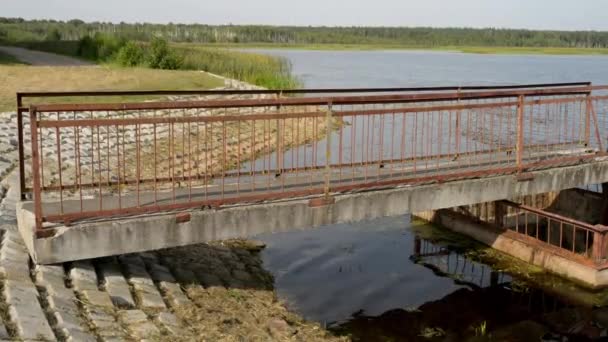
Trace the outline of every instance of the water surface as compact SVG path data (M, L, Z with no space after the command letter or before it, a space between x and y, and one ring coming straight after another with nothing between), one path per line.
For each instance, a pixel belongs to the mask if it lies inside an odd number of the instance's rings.
M303 81L305 87L312 88L355 87L398 87L464 85L494 85L511 84L591 81L600 84L608 84L608 56L512 55L470 54L453 52L409 51L318 51L294 50L254 50L256 51L285 57L291 61L293 68L293 73Z
M433 230L433 237L424 236L425 226L414 228L408 215L352 224L335 225L312 230L260 236L269 245L263 253L265 267L275 275L275 286L279 296L293 309L308 319L317 321L339 333L351 334L356 340L425 340L430 337L442 338L447 335L458 340L479 334L482 324L496 336L520 340L552 332L564 334L577 324L581 327L598 326L597 322L572 319L583 312L589 317L593 316L590 307L599 303L606 293L589 293L554 276L532 281L524 273L502 273L496 263L470 258L480 246L442 241L442 231L429 226L427 230ZM255 50L261 52L288 57L292 64L294 72L308 88L353 87L398 87L464 85L492 85L526 83L591 81L598 84L608 83L608 58L600 56L532 56L478 55L457 53L412 51L341 51ZM564 320L564 315L571 318L562 326L556 323ZM520 331L525 336L513 337L513 331Z

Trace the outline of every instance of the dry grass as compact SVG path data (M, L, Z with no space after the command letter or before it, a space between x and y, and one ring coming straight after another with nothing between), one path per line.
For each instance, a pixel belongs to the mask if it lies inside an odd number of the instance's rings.
M223 81L201 72L193 71L180 71L158 70L139 68L121 68L109 66L47 67L42 67L15 65L0 65L0 74L2 78L0 85L0 111L15 111L15 92L20 91L65 91L88 90L156 90L205 89L224 85ZM45 102L69 102L74 100L69 98L56 98L52 99L45 99ZM123 101L128 100L120 97L105 97L104 101ZM94 98L78 98L78 102L94 102ZM145 100L145 97L129 97L130 101L138 101ZM30 99L31 103L36 102L36 99Z
M186 341L347 341L346 337L335 336L325 330L317 323L307 321L287 310L285 305L278 300L274 291L272 276L262 268L262 261L257 251L259 246L242 240L232 240L210 245L198 245L165 250L160 253L171 260L171 267L190 270L198 274L206 273L207 277L220 280L220 284L182 284L193 304L174 307L175 314L185 324L185 328L181 331L179 340ZM250 276L247 281L235 279L234 273L239 269Z

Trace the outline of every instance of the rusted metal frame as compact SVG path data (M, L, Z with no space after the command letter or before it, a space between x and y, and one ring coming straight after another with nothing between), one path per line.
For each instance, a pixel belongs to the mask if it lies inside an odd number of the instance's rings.
M590 95L586 95L585 108L585 121L584 126L584 145L586 146L590 146L591 121L591 104Z
M59 128L55 127L56 142L57 162L59 181L59 187L63 189L62 171L63 167L62 169L61 147L60 132ZM60 204L60 210L62 213L64 208L63 205L63 190L59 190Z
M588 254L588 232L593 232L593 242L591 256L597 263L602 262L606 257L606 252L608 231L608 227L601 225L593 225L539 209L505 200L499 202L506 206L532 213L547 220L548 237L546 242L530 236L527 237L554 246L550 241L551 222L552 220L560 223L560 229L559 246L555 246L566 252L578 255L575 251L576 233L576 229L582 229L586 231L587 237L585 248L585 254ZM572 250L566 249L563 245L563 230L564 224L572 226L573 231Z
M517 89L530 88L553 87L590 86L592 82L575 82L569 83L528 84L522 85L498 86L431 87L399 88L333 89L312 89L290 90L234 90L230 91L222 90L218 91L212 90L203 90L169 91L165 90L155 91L87 91L65 92L16 92L18 135L20 181L21 198L24 199L26 191L24 156L23 121L23 114L29 109L23 106L23 98L71 96L98 96L131 95L178 95L247 94L257 93L262 94L266 93L271 94L275 94L279 92L287 94L320 93L346 93L350 92L359 93L363 92L412 91L437 91L458 90L463 89L470 90L493 89Z
M99 188L98 186L99 194L99 209L101 210L103 207L103 198L102 177L102 164L101 149L100 128L101 127L95 127L98 129L96 130L97 136L97 150L98 158L97 162L99 179Z
M76 111L99 111L112 110L116 111L154 109L172 109L238 107L257 107L319 105L324 105L331 101L334 105L414 102L433 101L468 100L525 96L585 95L595 87L580 87L578 88L550 89L541 89L525 91L519 90L480 92L430 93L414 94L334 97L289 98L242 100L219 100L197 101L168 101L129 103L78 104L49 104L37 106L39 112Z
M121 164L120 145L120 140L119 127L117 126L115 127L116 133L116 162L117 170L116 172L119 184L121 181ZM122 208L122 195L121 186L117 186L118 194L118 202L119 208ZM125 167L124 164L123 167ZM109 155L109 150L108 153Z
M590 108L591 115L592 121L593 119L594 124L593 124L597 141L598 143L598 147L600 151L604 151L602 140L599 129L599 122L595 108L594 104L593 106L593 101L590 97L588 100L588 104Z
M590 224L557 214L533 207L517 203L507 200L501 200L500 203L505 206L514 208L518 210L522 210L527 212L536 214L545 218L549 218L553 220L575 226L595 232L602 233L608 231L608 227L599 226Z
M426 91L445 91L461 89L465 90L506 89L540 88L553 87L591 86L592 82L572 82L566 83L527 84L517 85L483 86L456 86L434 87L407 87L385 88L322 88L300 89L266 89L244 90L146 90L116 91L72 91L50 92L16 92L18 98L62 97L69 96L77 97L90 96L126 96L149 95L238 95L261 94L297 94L320 93L356 93L379 92L403 92Z
M581 97L552 97L548 99L541 99L525 100L523 104L531 106L534 105L558 104L587 101L585 100L589 97L590 99L591 97L588 92L587 94L580 94L586 97L579 96ZM554 96L553 94L549 96ZM502 102L505 103L507 102Z
M234 122L239 121L264 120L277 120L295 118L304 118L325 117L325 113L320 110L315 112L289 113L257 114L241 115L206 116L198 117L164 117L142 118L126 118L98 119L62 120L46 120L40 121L40 127L46 128L49 127L66 127L79 126L88 127L114 125L127 126L141 124L159 124L194 123Z
M193 208L206 205L217 206L231 204L244 203L250 201L254 201L291 198L299 196L317 195L324 194L325 189L322 187L313 189L285 192L270 192L270 193L213 200L209 200L186 203L178 203L166 205L156 205L137 208L130 208L116 209L59 215L50 215L45 217L45 221L53 222L64 221L73 221L77 219L128 214L169 210ZM498 174L512 173L517 171L517 167L508 167L498 169L463 172L446 176L444 175L436 175L421 177L414 177L394 180L378 181L352 185L345 185L337 186L332 188L332 192L344 192L356 190L370 190L381 187L391 187L402 185L427 182L432 181L444 181L452 179L461 179L464 177L478 177L500 173Z
M321 111L313 111L311 112L283 113L236 115L210 116L200 117L166 117L144 118L123 118L101 119L57 120L42 120L39 126L44 128L51 127L94 126L114 125L159 124L164 124L194 122L210 122L241 121L271 119L286 119L306 117L322 117L326 115ZM332 116L339 117L385 114L389 114L397 112L402 113L413 113L456 110L471 109L493 108L519 105L520 101L511 101L509 102L498 102L474 104L445 105L441 106L413 107L408 107L388 109L357 110L351 111L334 111ZM560 102L571 102L582 101L582 99L574 98L556 99L538 102L542 100L526 101L524 105L538 104L541 103L546 104Z
M40 165L38 145L39 143L37 121L37 112L35 107L31 106L29 109L30 125L31 130L32 166L33 189L35 224L35 233L42 230L43 215L42 206L42 193L40 181Z
M141 150L140 135L141 125L137 125L136 128L136 181L137 187L136 185L137 201L137 207L141 206L140 205L140 191L141 169Z
M524 142L524 131L523 127L524 123L524 98L522 94L519 98L517 108L517 132L516 155L516 164L520 170L523 168L522 163L523 158Z
M272 192L261 194L242 196L231 198L217 199L160 205L157 204L148 206L123 208L121 209L112 209L96 211L87 211L80 213L71 213L56 215L47 215L42 218L46 222L71 222L82 219L106 217L173 210L179 210L204 207L218 207L224 205L240 204L244 203L285 199L317 195L324 195L324 187L285 192ZM505 168L496 171L488 170L467 172L451 175L448 177L435 176L417 177L404 179L383 181L376 181L363 184L338 186L331 189L335 192L343 192L357 190L373 189L380 187L395 186L416 183L434 181L441 179L447 179L467 177L476 177L491 174L495 172L504 173L511 172L515 172L517 168Z
M398 158L345 163L340 164L336 163L329 165L333 169L355 168L358 166L364 166L382 164L396 164L406 162L412 162L421 158L417 156L402 159ZM264 168L263 170L227 172L223 174L226 178L233 178L251 175L256 175L275 174L279 172L279 169L268 169ZM203 175L210 179L221 178L222 173L203 173L192 175L189 177L183 176L174 178L177 181L187 181L199 179ZM502 150L494 149L489 149L460 153L461 157L471 156L475 154L489 154L504 151L505 147L501 147ZM157 177L156 179L152 178L146 178L138 180L140 184L147 184L155 181L158 183L167 183L171 181L172 177ZM297 167L297 171L312 171L325 169L325 165ZM57 186L43 186L42 191L57 191L61 189ZM434 155L431 157L440 159L453 157L453 154L445 153L447 154ZM96 187L100 184L98 183L87 183L81 184L81 187L86 188ZM138 181L126 180L119 184L125 185L136 185ZM281 170L284 173L292 173L296 171L296 168L286 168ZM75 186L66 185L62 189L69 190L76 188ZM565 143L555 143L548 146L559 146ZM575 156L571 160L579 160L581 156ZM527 147L536 147L541 145L531 145ZM118 183L115 182L110 185L117 185ZM570 144L575 144L578 142L574 141ZM101 184L107 184L106 181Z
M325 126L326 134L326 143L324 175L325 179L324 192L325 198L328 200L330 196L331 169L331 152L332 130L333 132L332 123L333 119L332 114L332 103L328 103L328 107L326 113L326 128Z
M599 268L604 267L603 262L578 254L566 249L558 247L557 245L551 244L544 241L536 239L536 238L512 231L507 230L502 233L513 239L519 240L527 244L536 248L543 249L547 249L553 253L565 258L587 266Z
M383 164L386 163L395 163L400 162L405 160L397 159L386 159L388 160L363 162L363 164L378 164L379 162ZM345 164L332 164L331 167L333 168L348 167L353 167L361 163L356 163L356 165L352 163L347 163ZM496 152L496 149L491 149L487 150L482 150L466 153L462 155L477 153L475 154L489 153ZM325 166L308 166L303 168L305 170L310 170L323 168ZM433 156L433 158L445 158L451 156L448 154ZM229 172L224 174L227 177L231 177L238 176L238 174ZM262 171L255 171L255 173L259 173L273 172L277 170L264 170ZM531 145L525 147L547 146L546 144L542 144L538 145ZM215 177L221 177L223 174L214 174L208 176ZM563 145L563 143L559 143L555 144L549 144L548 146L554 146ZM284 170L287 172L293 171L295 169L292 168ZM578 156L576 157L572 157L571 160L581 159ZM242 173L242 175L249 174L251 171ZM414 158L408 158L404 161L409 161ZM181 177L182 180L186 179L186 177ZM158 180L162 180L162 178L158 178ZM48 189L53 189L49 187ZM501 147L502 150L504 147Z
M23 104L22 96L20 93L16 93L17 117L17 124L18 146L19 168L19 175L20 193L19 195L21 200L25 200L26 191L25 170L25 155L24 136L23 127L24 129L23 117L23 113L27 111L26 109L22 108Z
M75 145L76 145L75 149L76 157L76 166L75 164L76 169L78 184L79 195L80 203L80 210L83 211L83 194L81 185L82 183L82 166L80 152L80 132L79 127L74 127ZM77 113L73 113L75 117Z
M600 96L596 95L591 95L591 100L593 101L597 101L608 100L608 95L604 95Z

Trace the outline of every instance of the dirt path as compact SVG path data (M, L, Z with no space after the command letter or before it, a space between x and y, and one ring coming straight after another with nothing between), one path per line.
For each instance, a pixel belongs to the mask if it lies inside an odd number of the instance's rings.
M50 53L25 49L17 47L0 46L0 51L13 56L19 60L34 66L79 66L92 65L93 63L71 57Z

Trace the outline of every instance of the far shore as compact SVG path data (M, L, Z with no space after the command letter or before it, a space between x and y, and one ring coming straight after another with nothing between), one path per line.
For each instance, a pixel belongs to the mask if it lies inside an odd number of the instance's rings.
M461 53L482 54L521 55L608 55L608 48L578 48L556 47L505 47L483 46L412 46L393 44L282 44L260 43L213 43L209 44L191 43L174 43L178 45L191 45L221 48L248 49L308 50L327 51L368 51L391 50L428 51L457 52Z

